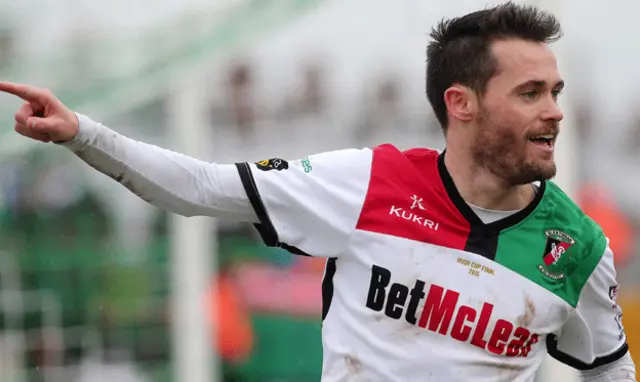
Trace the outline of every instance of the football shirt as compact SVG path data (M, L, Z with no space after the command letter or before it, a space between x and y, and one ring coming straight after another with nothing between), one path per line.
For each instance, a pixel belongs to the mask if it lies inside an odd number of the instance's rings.
M552 182L541 182L534 200L524 209L504 218L485 224L461 198L444 164L445 153L416 148L403 153L389 144L370 149L333 151L289 162L281 159L236 164L242 181L260 222L256 226L267 245L281 247L298 254L328 258L323 283L323 381L532 381L546 353L576 368L587 369L616 360L628 352L616 298L618 289L612 254L603 231Z

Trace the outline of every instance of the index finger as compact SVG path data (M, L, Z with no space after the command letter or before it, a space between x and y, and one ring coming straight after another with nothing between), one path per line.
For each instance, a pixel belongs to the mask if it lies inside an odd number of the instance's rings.
M22 84L7 82L0 81L0 91L7 93L12 94L24 100L29 102L33 102L46 103L47 99L47 95L44 90L33 86Z

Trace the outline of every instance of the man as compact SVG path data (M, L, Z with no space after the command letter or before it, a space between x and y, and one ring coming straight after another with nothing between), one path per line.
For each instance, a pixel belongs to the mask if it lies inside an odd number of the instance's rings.
M546 352L581 371L585 380L635 381L635 372L621 323L613 256L603 231L550 181L557 170L552 156L562 114L555 101L564 86L548 44L560 37L560 25L553 16L536 9L509 3L442 22L434 29L427 53L427 95L446 135L447 149L441 153L422 148L401 152L389 144L370 149L329 152L294 161L272 159L252 164L221 165L203 162L124 137L85 116L72 113L49 92L28 86L2 83L0 89L27 100L16 115L16 131L28 137L65 146L91 166L113 178L150 203L182 215L206 215L254 222L267 245L283 247L296 254L328 257L322 289L324 298L323 316L323 381L531 381Z

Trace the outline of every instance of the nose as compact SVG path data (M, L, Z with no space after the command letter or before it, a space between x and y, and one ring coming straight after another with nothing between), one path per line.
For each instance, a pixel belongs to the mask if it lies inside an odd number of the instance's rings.
M547 107L543 117L544 120L549 120L558 122L562 120L564 117L563 113L556 99L551 98L549 102L547 103Z

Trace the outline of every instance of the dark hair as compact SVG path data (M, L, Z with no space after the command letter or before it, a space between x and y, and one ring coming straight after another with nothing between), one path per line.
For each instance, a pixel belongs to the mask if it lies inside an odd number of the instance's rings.
M433 41L429 43L427 49L426 94L438 120L445 131L448 123L447 110L444 98L445 91L455 83L470 87L479 95L484 95L488 81L498 72L498 64L490 51L491 43L497 40L513 38L549 43L556 41L561 38L562 34L560 23L554 15L532 6L518 5L508 2L504 4L467 14L461 17L440 21L429 34Z

